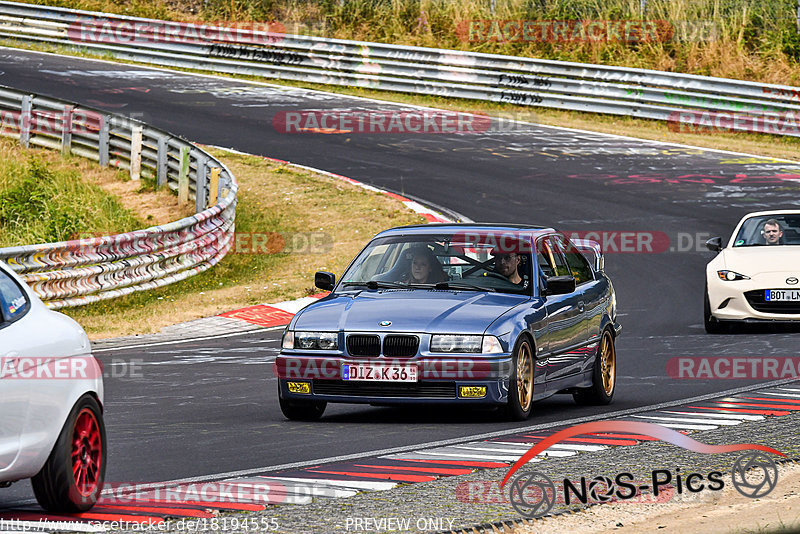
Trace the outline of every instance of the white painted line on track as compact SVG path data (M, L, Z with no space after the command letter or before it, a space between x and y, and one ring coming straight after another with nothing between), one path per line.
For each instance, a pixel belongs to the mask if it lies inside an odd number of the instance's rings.
M437 456L423 452L419 452L417 453L406 453L395 455L382 456L381 459L398 460L417 460L434 461L438 459L441 460L450 460L452 457L462 461L474 460L479 461L493 461L490 459L483 460L481 455L471 455L459 453L458 454L442 453ZM511 457L507 460L502 460L502 462L514 462L519 457ZM543 460L543 458L535 457L530 460L530 462L538 462ZM480 469L478 466L472 469ZM475 456L479 456L479 458L475 458Z
M594 452L608 449L608 446L600 445L569 444L567 443L558 443L550 446L548 449L560 449L569 450L590 452Z
M766 395L782 397L799 398L800 398L800 393L781 393L761 392L756 392L760 395Z
M302 484L306 484L313 483L321 486L360 490L376 490L376 491L394 488L398 484L393 482L373 481L343 480L291 477L284 477L277 476L273 477L258 477L259 480L264 480L282 482L294 482Z
M260 478L251 478L253 479L225 481L226 483L239 488L259 488L269 483L270 485L267 495L270 497L277 495L298 496L305 497L314 496L334 498L352 496L364 490L362 489L344 488L317 483L315 479L306 479L302 482L288 482L284 480L267 480ZM260 496L254 495L251 501L258 502Z
M515 449L509 448L506 449L502 448L498 448L482 447L466 445L457 445L452 448L459 449L481 451L506 453L515 454L519 457L526 453L531 447L519 448ZM577 454L575 451L561 451L548 449L547 451L541 453L542 456L563 457L568 457Z
M483 461L506 462L516 462L522 455L510 455L488 454L467 453L460 451L450 453L446 452L428 452L424 451L419 453L420 455L424 455L432 459L444 459L455 458L461 460L474 460Z
M579 451L590 452L594 452L607 449L609 447L602 445L591 445L573 444L557 443L549 446L548 449L559 449ZM540 442L514 442L492 441L493 444L520 445L525 445L528 449Z
M682 415L693 416L707 418L716 418L736 420L743 422L746 421L755 421L765 419L765 416L761 415L739 414L724 414L712 412L710 413L686 412L678 411L672 411L664 410L663 413Z
M631 417L651 420L672 422L676 423L709 424L724 426L736 426L742 423L739 421L733 421L725 419L711 419L670 417L654 416L635 415Z
M657 423L661 426L671 428L678 430L714 430L718 428L718 426L712 425L690 424L679 423L663 422Z
M318 298L310 297L303 297L298 299L290 301L282 302L274 304L268 304L268 306L279 309L285 311L289 313L295 314L303 308L310 304L319 300Z

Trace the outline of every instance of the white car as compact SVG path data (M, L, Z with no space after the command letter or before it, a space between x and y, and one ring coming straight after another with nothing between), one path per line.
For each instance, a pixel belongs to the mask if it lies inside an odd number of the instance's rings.
M736 322L800 322L800 210L753 212L742 218L732 235L727 246L723 248L720 236L710 239L706 244L709 249L720 253L707 265L704 308L705 328L708 333L718 333L729 329Z
M94 505L103 487L106 464L106 433L102 415L103 393L102 367L91 353L90 343L82 328L69 317L48 309L29 287L0 260L0 487L6 487L15 481L30 478L36 498L43 508L51 512L76 512L88 510Z

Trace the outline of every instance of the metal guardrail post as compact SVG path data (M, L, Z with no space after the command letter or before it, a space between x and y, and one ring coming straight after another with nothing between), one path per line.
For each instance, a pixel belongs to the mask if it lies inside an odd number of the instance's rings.
M100 129L98 133L98 161L101 166L108 166L109 162L109 127L110 117L106 115L102 115L100 119Z
M141 124L132 125L131 134L130 172L131 179L136 181L140 180L141 174L141 161L142 153L143 129Z
M209 181L209 189L207 207L209 207L217 203L219 194L219 187L221 167L212 167L211 169Z
M195 187L195 207L196 213L206 209L206 199L208 191L208 179L207 175L208 171L208 162L207 158L201 155L197 160Z
M179 204L187 204L189 197L189 178L190 156L190 150L188 146L184 146L180 148L180 167L178 179L178 196Z
M32 109L33 95L24 95L21 102L20 125L19 142L28 149L30 140L31 124L33 120Z
M71 155L72 132L73 112L75 106L67 105L64 108L64 112L62 120L62 127L61 150L63 155Z
M168 174L168 150L167 139L164 135L157 138L157 187L162 187L167 184Z

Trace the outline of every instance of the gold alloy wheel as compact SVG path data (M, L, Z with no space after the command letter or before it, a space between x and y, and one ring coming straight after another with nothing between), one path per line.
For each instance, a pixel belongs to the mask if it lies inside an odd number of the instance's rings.
M614 390L615 382L615 368L616 362L614 342L610 332L606 331L603 336L601 343L600 360L600 369L602 381L602 386L604 391L607 396L611 396Z
M534 368L530 345L526 340L520 344L517 356L516 369L517 390L519 406L523 412L527 412L531 406L533 394L534 374Z

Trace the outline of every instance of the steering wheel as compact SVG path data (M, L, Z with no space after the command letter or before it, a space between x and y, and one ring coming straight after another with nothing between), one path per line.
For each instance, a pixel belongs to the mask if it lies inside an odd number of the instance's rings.
M495 278L503 280L507 282L509 281L507 277L499 273L488 271L487 270L483 276Z

